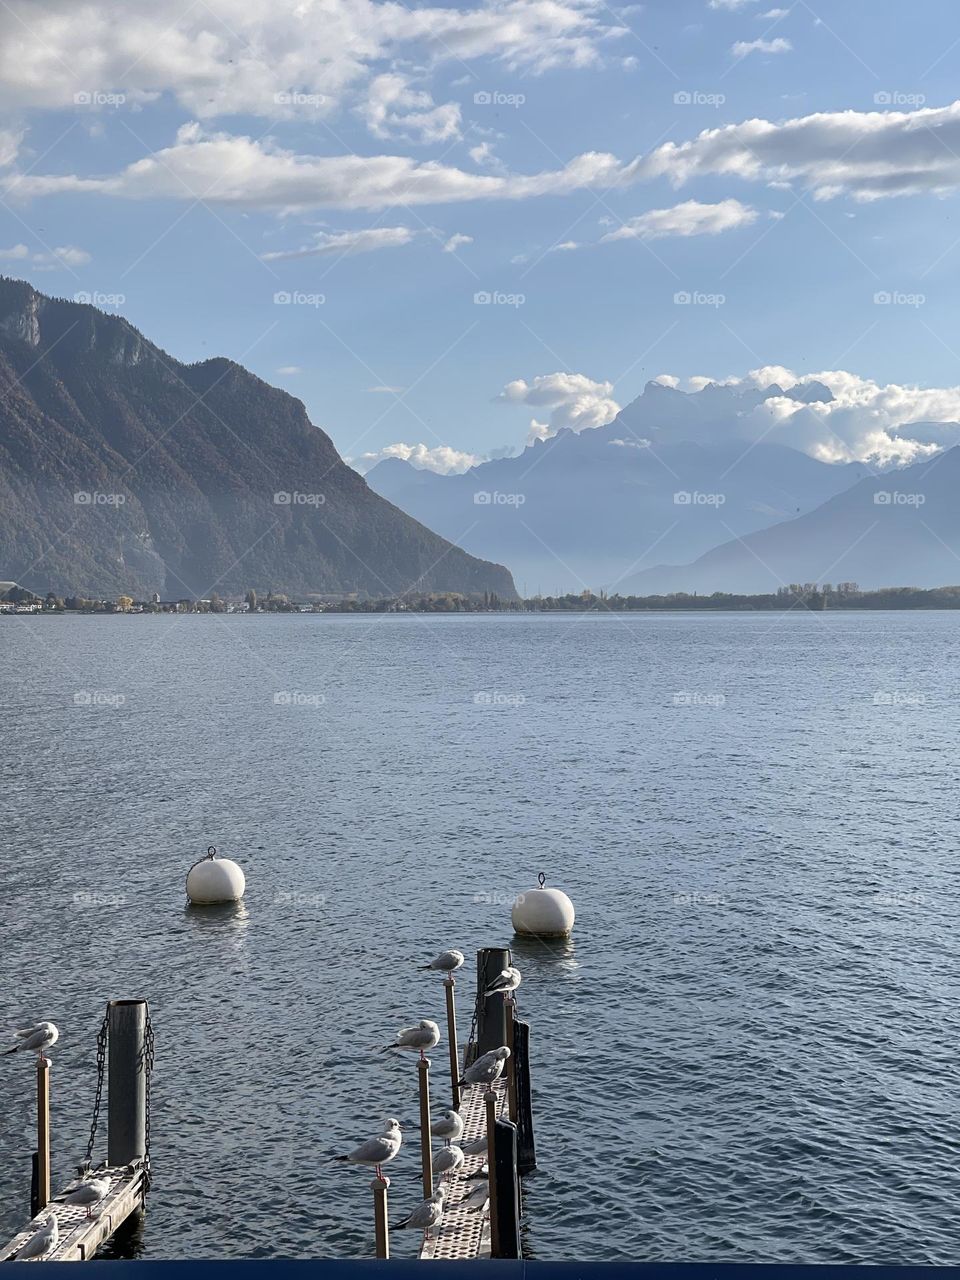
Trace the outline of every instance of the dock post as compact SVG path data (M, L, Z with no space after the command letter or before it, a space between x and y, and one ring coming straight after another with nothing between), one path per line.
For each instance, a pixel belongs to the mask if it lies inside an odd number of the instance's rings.
M496 1174L496 1143L497 1095L491 1088L484 1093L486 1120L489 1212L491 1239L491 1256L495 1258L500 1256L498 1197L498 1184Z
M452 1108L459 1111L461 1099L459 1083L460 1077L459 1054L457 1035L455 1003L455 979L451 976L444 980L446 1004L449 1053L451 1080Z
M497 1096L492 1089L485 1094L488 1152L488 1171L491 1254L493 1258L519 1259L521 1255L520 1240L520 1193L518 1171L517 1126L496 1116Z
M527 1174L536 1168L536 1158L532 1110L529 1053L529 1024L514 1016L513 1025L513 1044L514 1052L510 1060L513 1066L517 1105L518 1151L518 1169L521 1174Z
M429 1093L429 1074L430 1064L428 1059L422 1057L418 1065L421 1139L422 1174L424 1199L429 1199L433 1194L432 1147L431 1123Z
M143 1000L115 1000L108 1004L108 1163L113 1166L126 1165L146 1155L146 1044L147 1001Z
M50 1063L41 1054L37 1067L37 1171L34 1215L47 1206L51 1196L50 1153Z
M370 1185L373 1192L376 1251L375 1255L377 1259L389 1259L390 1255L389 1248L388 1213L387 1191L389 1186L389 1179L374 1178Z
M505 996L499 992L485 998L484 993L504 969L512 963L511 951L506 948L483 948L478 951L477 1025L477 1056L508 1043L506 1036Z
M509 1118L515 1125L518 1120L516 1065L515 1054L516 1056L514 1007L513 1000L506 1000L505 1005L506 1035L504 1043L510 1050L510 1055L506 1063L508 1107Z

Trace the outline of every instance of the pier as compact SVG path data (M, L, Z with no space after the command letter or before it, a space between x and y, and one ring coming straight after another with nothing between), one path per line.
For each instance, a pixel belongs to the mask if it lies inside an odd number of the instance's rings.
M0 1262L17 1261L17 1254L51 1214L57 1217L59 1236L57 1244L42 1260L53 1262L84 1262L93 1258L98 1248L134 1213L140 1209L145 1195L145 1171L143 1160L124 1166L102 1166L94 1171L97 1178L110 1178L110 1189L96 1208L96 1216L88 1219L84 1207L65 1204L62 1198L81 1184L79 1180L72 1183L39 1212L9 1243L0 1249Z

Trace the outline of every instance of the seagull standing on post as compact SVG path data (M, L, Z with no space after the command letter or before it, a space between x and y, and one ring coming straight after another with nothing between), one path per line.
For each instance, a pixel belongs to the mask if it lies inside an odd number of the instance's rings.
M395 1039L391 1044L381 1047L381 1051L386 1051L394 1049L418 1050L422 1061L424 1058L424 1051L433 1048L440 1042L440 1030L437 1023L428 1019L424 1019L412 1027L401 1029L396 1033Z
M521 982L521 974L518 968L512 965L504 969L485 991L483 995L488 996L499 993L510 999L514 999L514 994Z
M386 1181L380 1167L395 1158L399 1151L402 1143L402 1136L399 1121L393 1118L386 1120L382 1133L376 1137L368 1139L348 1154L334 1157L335 1161L344 1162L373 1167L377 1178L382 1182Z
M18 1041L12 1048L4 1051L6 1056L20 1051L37 1052L39 1061L43 1062L48 1061L44 1055L44 1050L48 1049L58 1040L59 1034L57 1027L51 1022L42 1022L32 1027L19 1030L14 1033Z

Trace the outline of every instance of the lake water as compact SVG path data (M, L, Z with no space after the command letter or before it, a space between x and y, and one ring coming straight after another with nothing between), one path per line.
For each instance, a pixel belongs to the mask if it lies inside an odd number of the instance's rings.
M960 613L840 615L60 617L0 619L4 831L0 912L3 1016L12 1026L51 1017L62 1029L54 1054L54 1171L59 1182L83 1154L93 1098L95 1037L107 998L148 996L156 1030L153 1189L139 1247L145 1257L366 1256L373 1249L367 1172L325 1163L392 1115L416 1120L416 1065L369 1052L412 1019L442 1014L441 982L413 967L441 948L510 944L509 899L543 873L575 901L579 920L570 945L517 944L523 1014L530 1020L539 1170L525 1181L526 1249L537 1258L958 1264L957 830ZM33 1068L22 1058L0 1058L0 1231L11 1236L28 1210ZM184 909L183 875L210 843L244 865L249 889L240 908L203 913ZM391 1167L393 1218L417 1202L419 1152L412 1140ZM414 1233L395 1234L397 1255L416 1253ZM435 1092L441 1092L445 1046L434 1057ZM459 987L466 1032L469 977Z

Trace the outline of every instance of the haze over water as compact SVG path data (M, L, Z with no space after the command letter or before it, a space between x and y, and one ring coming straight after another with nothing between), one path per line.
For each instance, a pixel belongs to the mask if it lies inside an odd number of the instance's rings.
M960 617L955 612L839 615L58 617L4 619L1 682L7 870L0 894L4 1012L16 1025L51 1017L60 1027L53 1077L55 1183L83 1156L93 1097L96 1034L107 998L149 997L157 1036L152 1189L142 1241L144 1257L369 1256L373 1246L368 1173L324 1163L376 1129L385 1115L416 1121L416 1065L369 1051L411 1020L443 1013L441 982L414 969L445 945L470 955L459 989L461 1040L469 1029L475 947L510 943L509 900L544 874L572 895L579 916L571 944L515 943L523 1014L530 1020L538 1171L525 1181L526 1249L538 1258L957 1264L960 1257L955 1207L960 1186L952 1115L957 1093L956 710L960 689ZM28 1214L33 1067L12 1057L0 1065L0 1229L10 1237ZM249 889L239 908L185 910L183 876L211 843L243 865ZM417 1202L419 1158L414 1132L390 1170L393 1219ZM445 1044L432 1055L435 1105L445 1105ZM395 1233L397 1256L415 1253L415 1233Z

